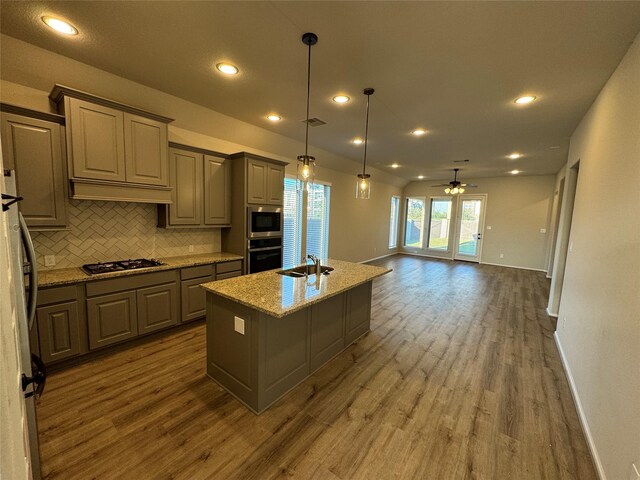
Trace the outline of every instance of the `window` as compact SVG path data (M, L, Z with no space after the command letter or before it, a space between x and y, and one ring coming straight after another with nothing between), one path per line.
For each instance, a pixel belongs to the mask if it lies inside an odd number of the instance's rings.
M296 190L296 179L287 177L286 176L284 184L284 210L283 215L284 219L283 232L283 267L288 268L299 265L301 256L301 244L302 202L302 193Z
M392 195L391 200L390 220L389 239L389 248L397 248L398 226L398 220L399 212L400 198Z
M425 204L424 198L408 197L406 201L406 214L405 237L404 245L408 247L422 248L423 244L423 231Z
M284 192L284 210L283 215L284 219L283 234L283 268L289 268L300 264L302 259L308 254L312 254L322 258L328 258L329 207L330 201L330 185L315 183L310 186L308 192L296 191L296 177L286 177ZM302 231L306 232L306 249L303 243ZM303 200L306 195L307 209L303 210Z
M451 199L432 198L431 202L430 223L429 227L428 246L429 249L448 250L450 225L451 225L452 202Z
M309 188L307 199L306 234L306 254L313 254L320 258L328 258L328 252L329 211L330 186L317 183L313 183Z

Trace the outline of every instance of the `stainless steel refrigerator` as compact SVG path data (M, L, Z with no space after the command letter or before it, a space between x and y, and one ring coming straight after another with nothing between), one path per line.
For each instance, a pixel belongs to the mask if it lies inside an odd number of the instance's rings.
M15 309L17 316L17 336L19 344L19 353L23 370L21 377L21 393L25 398L25 412L28 434L32 474L34 479L41 479L35 400L43 393L46 376L46 372L43 365L38 356L31 352L30 341L30 334L36 327L35 322L37 290L37 266L35 253L29 232L23 217L19 210L21 201L16 192L15 171L9 170L3 170L4 187L2 195L2 211L9 230L10 266L14 281Z

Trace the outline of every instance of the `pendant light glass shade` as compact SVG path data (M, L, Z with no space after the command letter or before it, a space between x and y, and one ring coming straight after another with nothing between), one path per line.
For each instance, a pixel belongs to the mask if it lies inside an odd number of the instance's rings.
M358 174L357 176L358 178L356 184L356 198L361 199L370 199L370 186L371 188L370 175L368 174Z
M308 186L314 182L315 172L315 157L308 155L309 119L310 91L311 57L311 47L317 43L318 39L316 34L308 32L302 35L302 42L308 46L307 82L306 116L305 119L305 154L297 157L297 179L296 186L298 190L308 190Z
M369 122L370 96L376 91L372 88L366 88L363 92L367 97L365 128L363 163L363 169L362 173L357 175L356 186L356 199L370 199L371 179L371 175L366 173L367 148L368 142L368 126Z

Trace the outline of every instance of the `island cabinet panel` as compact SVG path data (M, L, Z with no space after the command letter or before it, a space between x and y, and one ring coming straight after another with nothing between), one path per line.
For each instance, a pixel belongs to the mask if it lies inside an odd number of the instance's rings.
M310 368L309 341L309 310L305 309L281 318L277 318L266 315L261 315L260 324L260 343L261 347L260 362L260 377L262 381L260 387L259 410L266 407L308 376Z
M231 165L228 159L208 155L204 155L204 225L229 225L231 222Z
M41 307L37 308L37 320L41 359L47 364L75 356L81 353L81 345L80 341L81 335L78 301L73 301Z
M138 332L138 326L136 318L136 291L126 291L117 294L105 295L87 299L87 307L89 342L90 349L95 349L123 341L136 336Z
M58 123L2 112L2 150L6 169L15 169L17 194L23 197L20 208L28 227L42 227L47 229L66 228L65 181L65 173L64 148L62 126Z
M371 301L372 289L372 281L352 289L347 294L347 307L345 337L345 344L347 345L351 343L356 339L365 333L370 330Z
M125 150L126 182L154 185L166 186L168 181L168 152L167 127L164 123L136 115L124 113L124 130Z
M345 312L346 294L340 294L320 303L311 306L311 351L310 370L313 372L323 365L330 359L344 349L345 329Z
M115 109L73 98L69 98L69 111L67 115L69 121L68 130L71 146L73 169L73 176L88 179L120 181L126 181L124 137L124 113Z
M207 318L215 320L208 322L206 331L207 339L207 374L255 411L258 411L258 384L257 379L258 357L258 333L256 332L257 318L259 314L255 311L221 297L207 294ZM240 333L235 330L236 317L244 323L244 334Z
M178 300L177 285L174 281L174 283L138 289L136 293L138 332L139 335L148 333L174 325L178 324Z

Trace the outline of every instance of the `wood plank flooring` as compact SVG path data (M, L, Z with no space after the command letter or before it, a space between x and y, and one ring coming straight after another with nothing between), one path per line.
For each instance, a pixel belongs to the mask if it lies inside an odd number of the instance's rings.
M51 479L344 479L597 479L553 339L554 322L545 314L549 283L543 273L398 255L374 262L391 266L395 271L373 283L372 331L313 375L259 417L254 415L205 376L205 333L203 324L51 375L38 409L43 475Z

